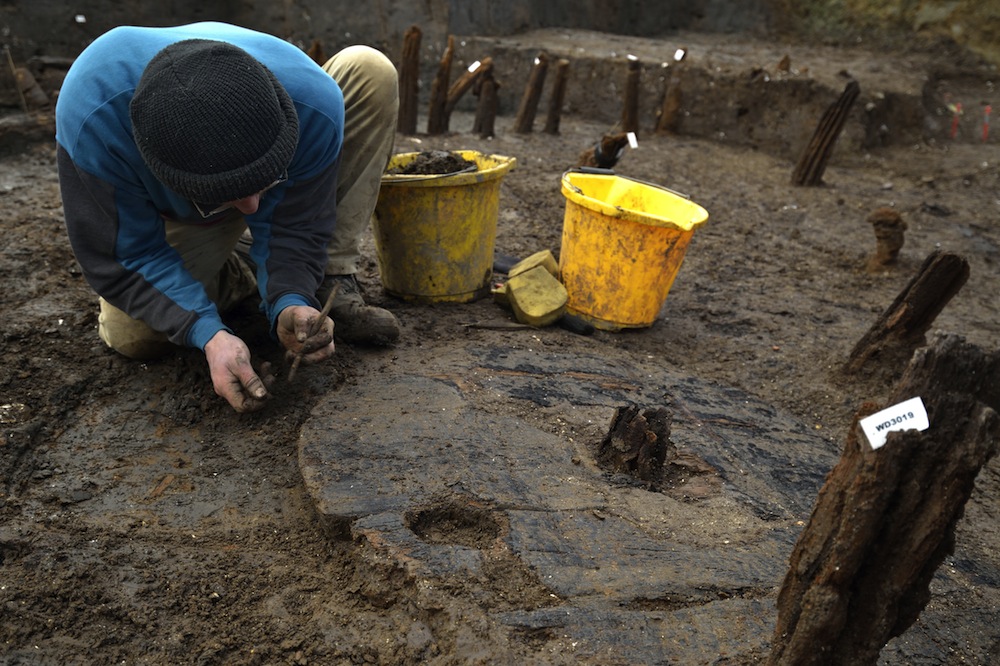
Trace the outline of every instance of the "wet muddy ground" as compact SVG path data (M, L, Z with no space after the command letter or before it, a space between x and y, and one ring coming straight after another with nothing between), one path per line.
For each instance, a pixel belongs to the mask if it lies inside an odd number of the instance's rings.
M0 312L0 479L0 661L7 664L160 663L242 664L758 663L766 654L783 563L812 503L810 493L837 455L860 402L884 398L899 367L847 378L838 371L852 348L932 251L943 248L968 258L972 276L934 326L992 350L998 335L1000 164L995 139L917 142L863 150L853 143L829 165L822 188L790 186L794 159L743 142L641 133L639 147L622 155L618 172L684 192L709 211L710 220L697 231L660 317L650 329L579 336L557 327L534 329L515 325L509 313L487 299L467 304L413 305L382 294L370 238L362 275L368 297L398 314L404 335L394 348L373 350L342 345L329 365L300 370L294 383L279 383L265 412L240 416L214 395L202 355L190 350L156 363L133 363L106 350L96 334L97 305L66 242L51 142L32 143L0 162ZM1000 559L996 512L1000 483L995 461L983 470L958 532L956 548L932 586L932 600L916 625L883 650L884 664L994 663L1000 656ZM446 137L397 137L398 152L470 149L516 157L518 166L503 179L496 250L517 257L560 246L564 203L558 179L610 126L578 117L563 117L559 135L510 133L511 117L499 117L493 140L469 134L473 116L459 113ZM649 495L593 467L593 446L605 435L615 406L628 402L674 410L678 442L696 473L685 488ZM327 486L310 454L325 442L324 454L350 472L386 484L347 519L316 490ZM468 471L466 486L497 489L527 470L537 470L537 484L517 491L549 509L454 502L456 487L437 488L461 462ZM883 205L897 209L909 226L897 265L873 274L865 270L876 243L868 215ZM261 360L282 361L259 318L249 308L230 317ZM408 458L385 447L389 432L414 435L408 454L440 455L440 466L399 468ZM404 418L420 400L462 407L470 422ZM561 534L606 561L600 569L553 559ZM448 428L455 454L419 450L433 427ZM371 509L376 499L441 490L408 507ZM993 89L972 77L962 84L985 100ZM751 470L741 466L748 442L760 445ZM713 437L699 440L685 428L708 422ZM656 558L646 542L675 545ZM728 565L703 574L708 555Z

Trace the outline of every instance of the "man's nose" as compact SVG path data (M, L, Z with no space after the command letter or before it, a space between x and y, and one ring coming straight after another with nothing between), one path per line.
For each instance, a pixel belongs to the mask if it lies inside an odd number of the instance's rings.
M255 194L233 202L233 206L238 210L245 215L249 215L255 213L258 209L261 196L260 192Z

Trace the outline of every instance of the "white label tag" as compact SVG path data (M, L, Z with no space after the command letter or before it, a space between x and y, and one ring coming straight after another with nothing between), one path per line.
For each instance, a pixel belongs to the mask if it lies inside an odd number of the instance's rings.
M928 429L929 423L925 407L920 397L915 397L861 419L859 423L873 450L881 447L885 444L888 433L894 431L915 430L922 431Z

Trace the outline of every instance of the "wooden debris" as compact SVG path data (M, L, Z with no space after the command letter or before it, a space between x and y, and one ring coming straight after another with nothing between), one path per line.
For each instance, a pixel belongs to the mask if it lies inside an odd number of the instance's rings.
M949 301L958 293L969 277L969 265L967 260L957 254L935 251L927 257L918 272L862 338L854 347L845 366L846 373L856 373L877 355L882 365L891 365L905 361L919 345L924 344L926 332Z
M549 57L545 52L540 52L536 58L523 95L515 121L514 131L518 133L531 133L537 109L541 96L548 67Z
M404 32L403 46L400 60L399 81L399 91L400 101L397 128L400 133L412 135L417 133L420 56L420 49L422 38L422 30L414 24Z
M428 118L427 133L431 135L439 135L448 131L448 117L445 111L452 62L454 55L454 36L448 35L447 46L440 60L438 70L432 85Z
M677 134L682 103L682 93L681 86L685 55L688 49L682 48L677 51L680 57L675 57L675 62L667 66L666 84L663 101L657 117L655 128L655 133L671 135Z
M562 107L564 103L570 62L566 59L559 59L556 64L556 71L554 84L550 96L547 116L544 128L544 132L550 134L558 134L561 117Z
M676 449L670 438L672 419L669 411L664 408L648 409L640 415L638 406L632 405L617 409L610 426L609 432L598 446L596 456L598 464L603 468L614 472L627 474L648 484L650 489L657 490L663 485L664 471L667 462L676 456Z
M867 270L871 273L880 273L897 262L898 252L903 248L905 232L907 225L897 210L887 207L879 207L868 216L868 222L873 226L876 239L876 252L868 259Z
M628 143L627 133L621 132L603 136L594 147L584 150L579 157L577 167L595 167L605 169L611 169L616 165L624 151L625 147Z
M641 74L641 62L635 56L629 56L626 79L623 96L623 106L621 122L621 126L624 132L638 132L639 128L638 115L640 82Z
M497 91L500 85L495 79L492 66L488 71L483 73L473 93L478 97L478 102L472 131L483 138L489 138L495 136L495 121L498 109L498 98Z
M493 63L491 57L485 57L484 59L475 63L461 75L449 89L446 98L444 113L448 119L461 98L468 90L476 85L483 75L488 72L492 73Z
M823 174L830 156L846 121L850 111L860 92L859 84L852 80L847 85L837 101L827 109L820 121L811 140L799 160L792 176L792 184L802 186L816 186L822 184Z
M314 62L322 67L325 65L328 60L320 40L315 38L306 52L306 53Z
M159 498L172 483L176 480L176 475L169 473L164 476L152 490L147 494L146 499L151 500Z
M16 88L22 109L26 115L29 111L27 101L25 96L19 69L15 64L8 45L4 45L4 51L9 70L13 79L14 87Z
M940 563L954 550L956 529L981 467L995 455L1000 431L1000 353L986 354L956 336L943 336L931 347L917 351L887 405L891 406L918 395L926 408L930 427L921 433L915 430L890 433L884 446L874 451L858 426L859 419L880 409L868 403L856 416L842 457L821 489L809 521L791 555L789 568L778 597L778 616L768 665L875 665L885 644L911 626L930 599L929 585Z

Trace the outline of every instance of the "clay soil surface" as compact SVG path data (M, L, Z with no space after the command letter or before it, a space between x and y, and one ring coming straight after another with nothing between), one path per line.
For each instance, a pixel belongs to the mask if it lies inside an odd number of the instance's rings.
M958 334L988 350L995 346L1000 325L1000 155L995 144L970 141L845 151L828 167L822 188L790 186L793 162L765 151L707 140L646 135L620 159L618 172L684 192L709 211L710 221L697 231L659 320L647 330L580 336L559 328L469 327L470 322L510 323L511 315L488 299L460 305L416 305L383 294L372 243L367 241L362 276L368 298L396 312L404 327L401 341L386 351L339 345L337 357L325 367L301 369L294 384L278 381L271 404L261 413L239 416L214 394L201 352L187 350L156 363L133 363L105 349L96 334L97 306L66 241L52 142L40 142L0 162L0 341L0 664L175 663L221 664L614 663L608 656L581 658L551 634L514 631L495 622L492 598L455 584L437 594L437 608L416 608L398 595L404 587L433 582L401 580L397 569L373 567L364 543L333 539L322 529L298 468L297 439L315 404L347 384L378 394L395 359L417 359L425 341L549 349L607 359L656 358L677 375L744 392L820 433L829 453L839 452L855 411L864 400L882 400L902 367L845 378L838 369L861 337L934 249L957 252L970 262L972 278L938 318L935 329ZM503 179L496 250L517 257L560 246L564 205L559 177L609 127L564 117L559 135L510 133L511 117L497 119L498 137L484 140L469 133L472 117L457 115L447 137L398 137L397 151L472 149L516 157L518 166ZM1000 478L994 461L983 470L958 532L956 553L944 563L960 583L934 588L931 605L945 658L924 663L995 663L1000 657L1000 534L997 529ZM874 275L864 269L876 246L868 215L882 205L897 209L909 226L898 264ZM230 317L262 361L283 362L251 307ZM608 423L560 422L551 410L552 431L572 442L597 442ZM729 656L728 663L757 663L759 652ZM535 404L524 401L522 418L539 422ZM968 636L965 626L989 627L993 635ZM761 595L773 604L780 581ZM717 663L710 648L697 663Z

